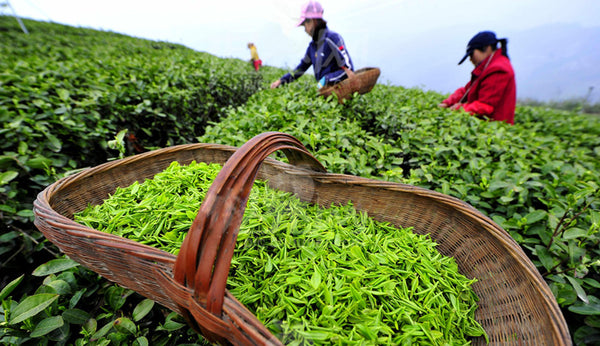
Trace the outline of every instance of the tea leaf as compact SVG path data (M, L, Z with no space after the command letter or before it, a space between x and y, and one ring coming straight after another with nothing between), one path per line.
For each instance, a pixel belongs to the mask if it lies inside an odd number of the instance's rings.
M36 315L41 312L49 306L58 299L59 294L41 293L26 298L15 307L11 312L10 318L8 322L10 326L23 321Z
M24 275L21 275L7 284L0 292L0 301L4 300L23 280Z
M66 309L62 314L63 319L67 322L73 324L82 325L86 323L91 317L91 315L87 312L80 309Z
M536 254L538 257L543 266L548 270L550 270L554 265L554 261L553 257L549 251L546 247L540 245L536 245L535 250L536 250Z
M573 305L569 306L569 311L582 315L600 316L600 299L597 298L590 295L589 299L589 303L579 302Z
M51 260L39 266L33 271L32 275L37 276L47 276L56 273L61 272L74 267L79 266L79 263L67 258L61 258L57 259Z
M137 328L134 322L129 319L124 317L120 317L115 320L113 324L116 330L122 333L128 333L134 335L136 332Z
M132 316L134 321L139 321L145 317L152 309L154 305L154 301L153 301L149 299L144 299L136 306L133 312Z
M578 296L584 303L589 304L589 301L587 295L579 283L575 278L568 276L566 276L567 280L570 282Z
M37 338L45 335L63 326L64 324L63 318L60 316L53 316L46 318L38 323L33 330L30 335L33 338Z

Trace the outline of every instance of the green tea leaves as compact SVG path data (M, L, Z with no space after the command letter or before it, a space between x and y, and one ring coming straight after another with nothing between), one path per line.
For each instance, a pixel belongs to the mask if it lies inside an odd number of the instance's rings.
M45 293L41 293L26 298L15 307L11 312L10 318L8 321L9 324L15 324L23 321L36 315L41 312L53 303L60 296L57 294Z
M63 326L64 322L61 316L53 316L45 319L38 323L30 335L33 339L47 334Z
M133 312L133 318L135 322L139 321L145 317L150 311L154 305L154 301L153 301L149 299L145 299L139 303L135 308Z
M578 298L586 304L589 304L589 300L586 293L585 292L578 281L578 279L576 279L570 276L566 276L567 279L571 284L575 290L577 294Z
M0 300L3 300L10 295L11 292L22 282L24 275L22 275L8 283L0 292Z
M581 315L600 316L600 299L594 297L590 297L589 302L579 302L569 307L569 310L573 312Z
M318 269L316 267L311 278L311 280L310 282L313 289L318 289L321 283L322 277Z
M252 189L241 226L228 281L228 289L285 343L293 342L318 343L334 340L344 343L354 340L396 344L408 339L420 343L466 342L466 337L485 334L474 318L477 298L470 287L475 282L460 275L455 261L438 253L431 239L388 224L376 222L365 214L357 212L351 204L324 208L302 202L290 194L270 189L265 182L257 181ZM119 189L101 205L89 208L75 216L77 220L97 229L108 231L176 254L208 188L220 169L219 165L199 163L181 166L175 161L167 169L141 184L135 183L126 188ZM151 301L142 301L134 311L134 320L143 315ZM109 303L117 307L121 291L110 291ZM180 328L179 324L166 322L163 328Z
M55 273L61 272L70 268L74 267L79 266L79 263L67 258L58 259L52 260L41 265L33 271L32 275L37 276L46 276Z

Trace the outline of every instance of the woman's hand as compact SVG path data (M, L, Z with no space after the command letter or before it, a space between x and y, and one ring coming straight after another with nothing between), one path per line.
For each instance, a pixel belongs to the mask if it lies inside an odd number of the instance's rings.
M457 103L453 105L449 108L452 110L458 110L465 104L461 103Z
M274 89L280 86L281 84L281 80L279 79L271 83L270 88L273 89Z
M458 103L451 105L446 104L446 103L443 102L438 104L438 107L443 108L448 108L452 110L458 110L463 107L464 103Z

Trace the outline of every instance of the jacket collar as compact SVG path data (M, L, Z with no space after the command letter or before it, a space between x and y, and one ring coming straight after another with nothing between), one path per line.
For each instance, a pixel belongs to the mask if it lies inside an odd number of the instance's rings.
M315 32L313 35L313 41L316 43L321 42L324 38L327 31L328 30L326 26L322 26L322 27L315 28Z
M476 66L472 72L472 75L477 76L479 76L486 68L489 64L499 56L503 54L499 50L495 50L492 54L483 60Z

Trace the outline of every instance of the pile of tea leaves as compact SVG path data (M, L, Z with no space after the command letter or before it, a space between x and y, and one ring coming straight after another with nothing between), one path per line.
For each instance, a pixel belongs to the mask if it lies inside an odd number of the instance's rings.
M416 234L410 230L375 221L349 204L324 208L303 202L292 194L269 188L265 181L256 181L250 195L240 229L227 283L228 290L262 321L271 332L283 342L290 345L315 344L407 344L460 345L468 344L471 337L485 336L485 332L474 317L478 299L471 287L475 281L460 274L454 259L440 254L430 237ZM76 221L98 230L122 236L172 253L177 254L207 191L221 168L218 164L192 163L186 167L174 162L167 169L142 183L135 183L126 188L120 188L100 205L90 206L75 216Z

